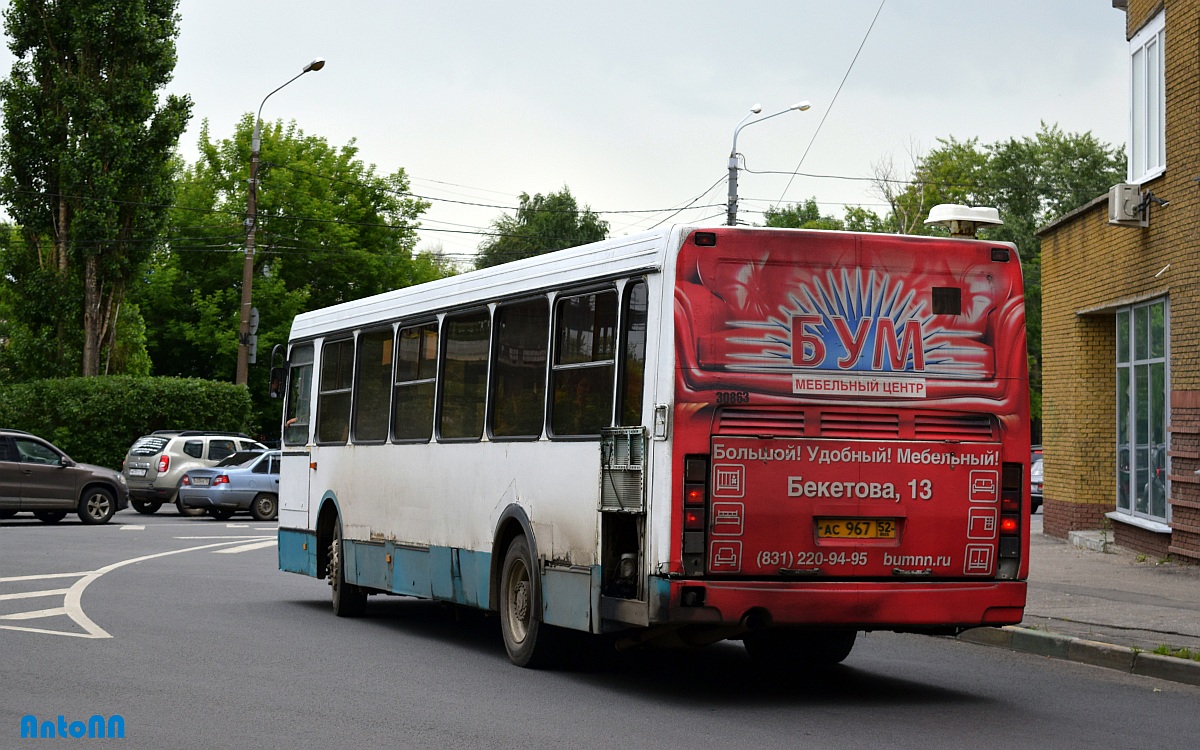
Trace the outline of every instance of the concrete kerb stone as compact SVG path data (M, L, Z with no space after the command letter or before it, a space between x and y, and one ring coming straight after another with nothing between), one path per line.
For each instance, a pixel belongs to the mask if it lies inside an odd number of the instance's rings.
M959 634L958 639L966 642L997 647L1132 673L1137 675L1200 686L1200 662L1193 660L1155 654L1125 647L1042 631L1013 626L999 628L989 627L974 628Z

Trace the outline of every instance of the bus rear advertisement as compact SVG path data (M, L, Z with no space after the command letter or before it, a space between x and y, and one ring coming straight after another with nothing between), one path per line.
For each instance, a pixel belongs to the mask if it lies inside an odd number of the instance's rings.
M1029 543L1029 407L1021 267L1013 245L988 241L822 231L678 227L552 253L301 315L293 326L286 364L276 375L286 393L279 545L281 569L330 580L337 615L361 615L370 593L436 598L497 612L509 658L523 667L555 663L564 629L612 635L625 645L700 645L741 639L751 657L775 665L837 664L849 654L860 630L950 633L969 627L1018 623L1024 610Z

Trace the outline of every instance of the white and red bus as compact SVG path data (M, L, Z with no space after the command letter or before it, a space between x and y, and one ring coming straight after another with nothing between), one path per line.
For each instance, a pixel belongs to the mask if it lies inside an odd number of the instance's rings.
M550 253L297 316L279 382L286 376L279 542L280 569L329 580L336 614L360 615L370 593L426 597L497 612L509 657L523 667L552 661L563 629L616 635L631 644L701 644L740 638L752 656L776 663L837 663L848 655L860 630L943 633L1022 620L1029 550L1029 405L1021 267L1014 246L988 241L823 231L681 226Z

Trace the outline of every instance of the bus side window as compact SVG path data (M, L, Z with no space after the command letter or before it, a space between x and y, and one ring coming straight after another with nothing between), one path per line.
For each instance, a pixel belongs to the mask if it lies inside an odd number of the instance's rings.
M344 443L348 440L350 416L354 342L351 338L325 344L322 351L322 363L317 408L317 443Z
M549 309L547 300L543 298L499 306L495 312L496 339L494 353L495 371L489 403L491 434L495 437L539 437L543 428L545 405L545 376L548 359L549 333Z
M480 439L483 431L490 335L490 312L485 309L446 316L445 321L443 380L439 408L439 439Z
M432 436L438 343L438 325L434 322L422 325L403 328L398 332L392 411L392 434L394 440L428 441Z
M617 315L617 296L615 290L560 298L556 307L554 360L551 383L551 429L555 436L594 436L611 424L615 367Z
M355 442L382 442L387 439L389 422L393 348L392 341L392 329L369 331L358 335L355 390L353 402L353 436Z
M314 351L311 343L294 347L291 353L288 381L287 400L285 407L285 426L283 432L283 443L289 445L305 445L309 438L309 432Z
M622 316L622 349L620 382L618 392L620 399L618 424L624 426L642 425L642 413L647 331L648 295L647 285L643 280L626 285Z

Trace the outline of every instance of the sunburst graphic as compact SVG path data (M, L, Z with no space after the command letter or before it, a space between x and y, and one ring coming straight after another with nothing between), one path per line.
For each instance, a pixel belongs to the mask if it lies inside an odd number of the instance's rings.
M793 348L802 344L798 339L819 340L826 356L811 367L824 370L898 373L956 378L981 378L987 375L987 365L979 359L982 333L973 326L956 329L937 324L925 301L920 299L915 282L873 269L830 269L822 275L796 281L796 288L764 320L730 320L726 325L752 335L733 335L727 341L736 350L727 353L731 369L763 369L794 370ZM804 350L804 356L812 355L811 343ZM792 330L799 320L804 331ZM880 326L880 320L891 322Z

